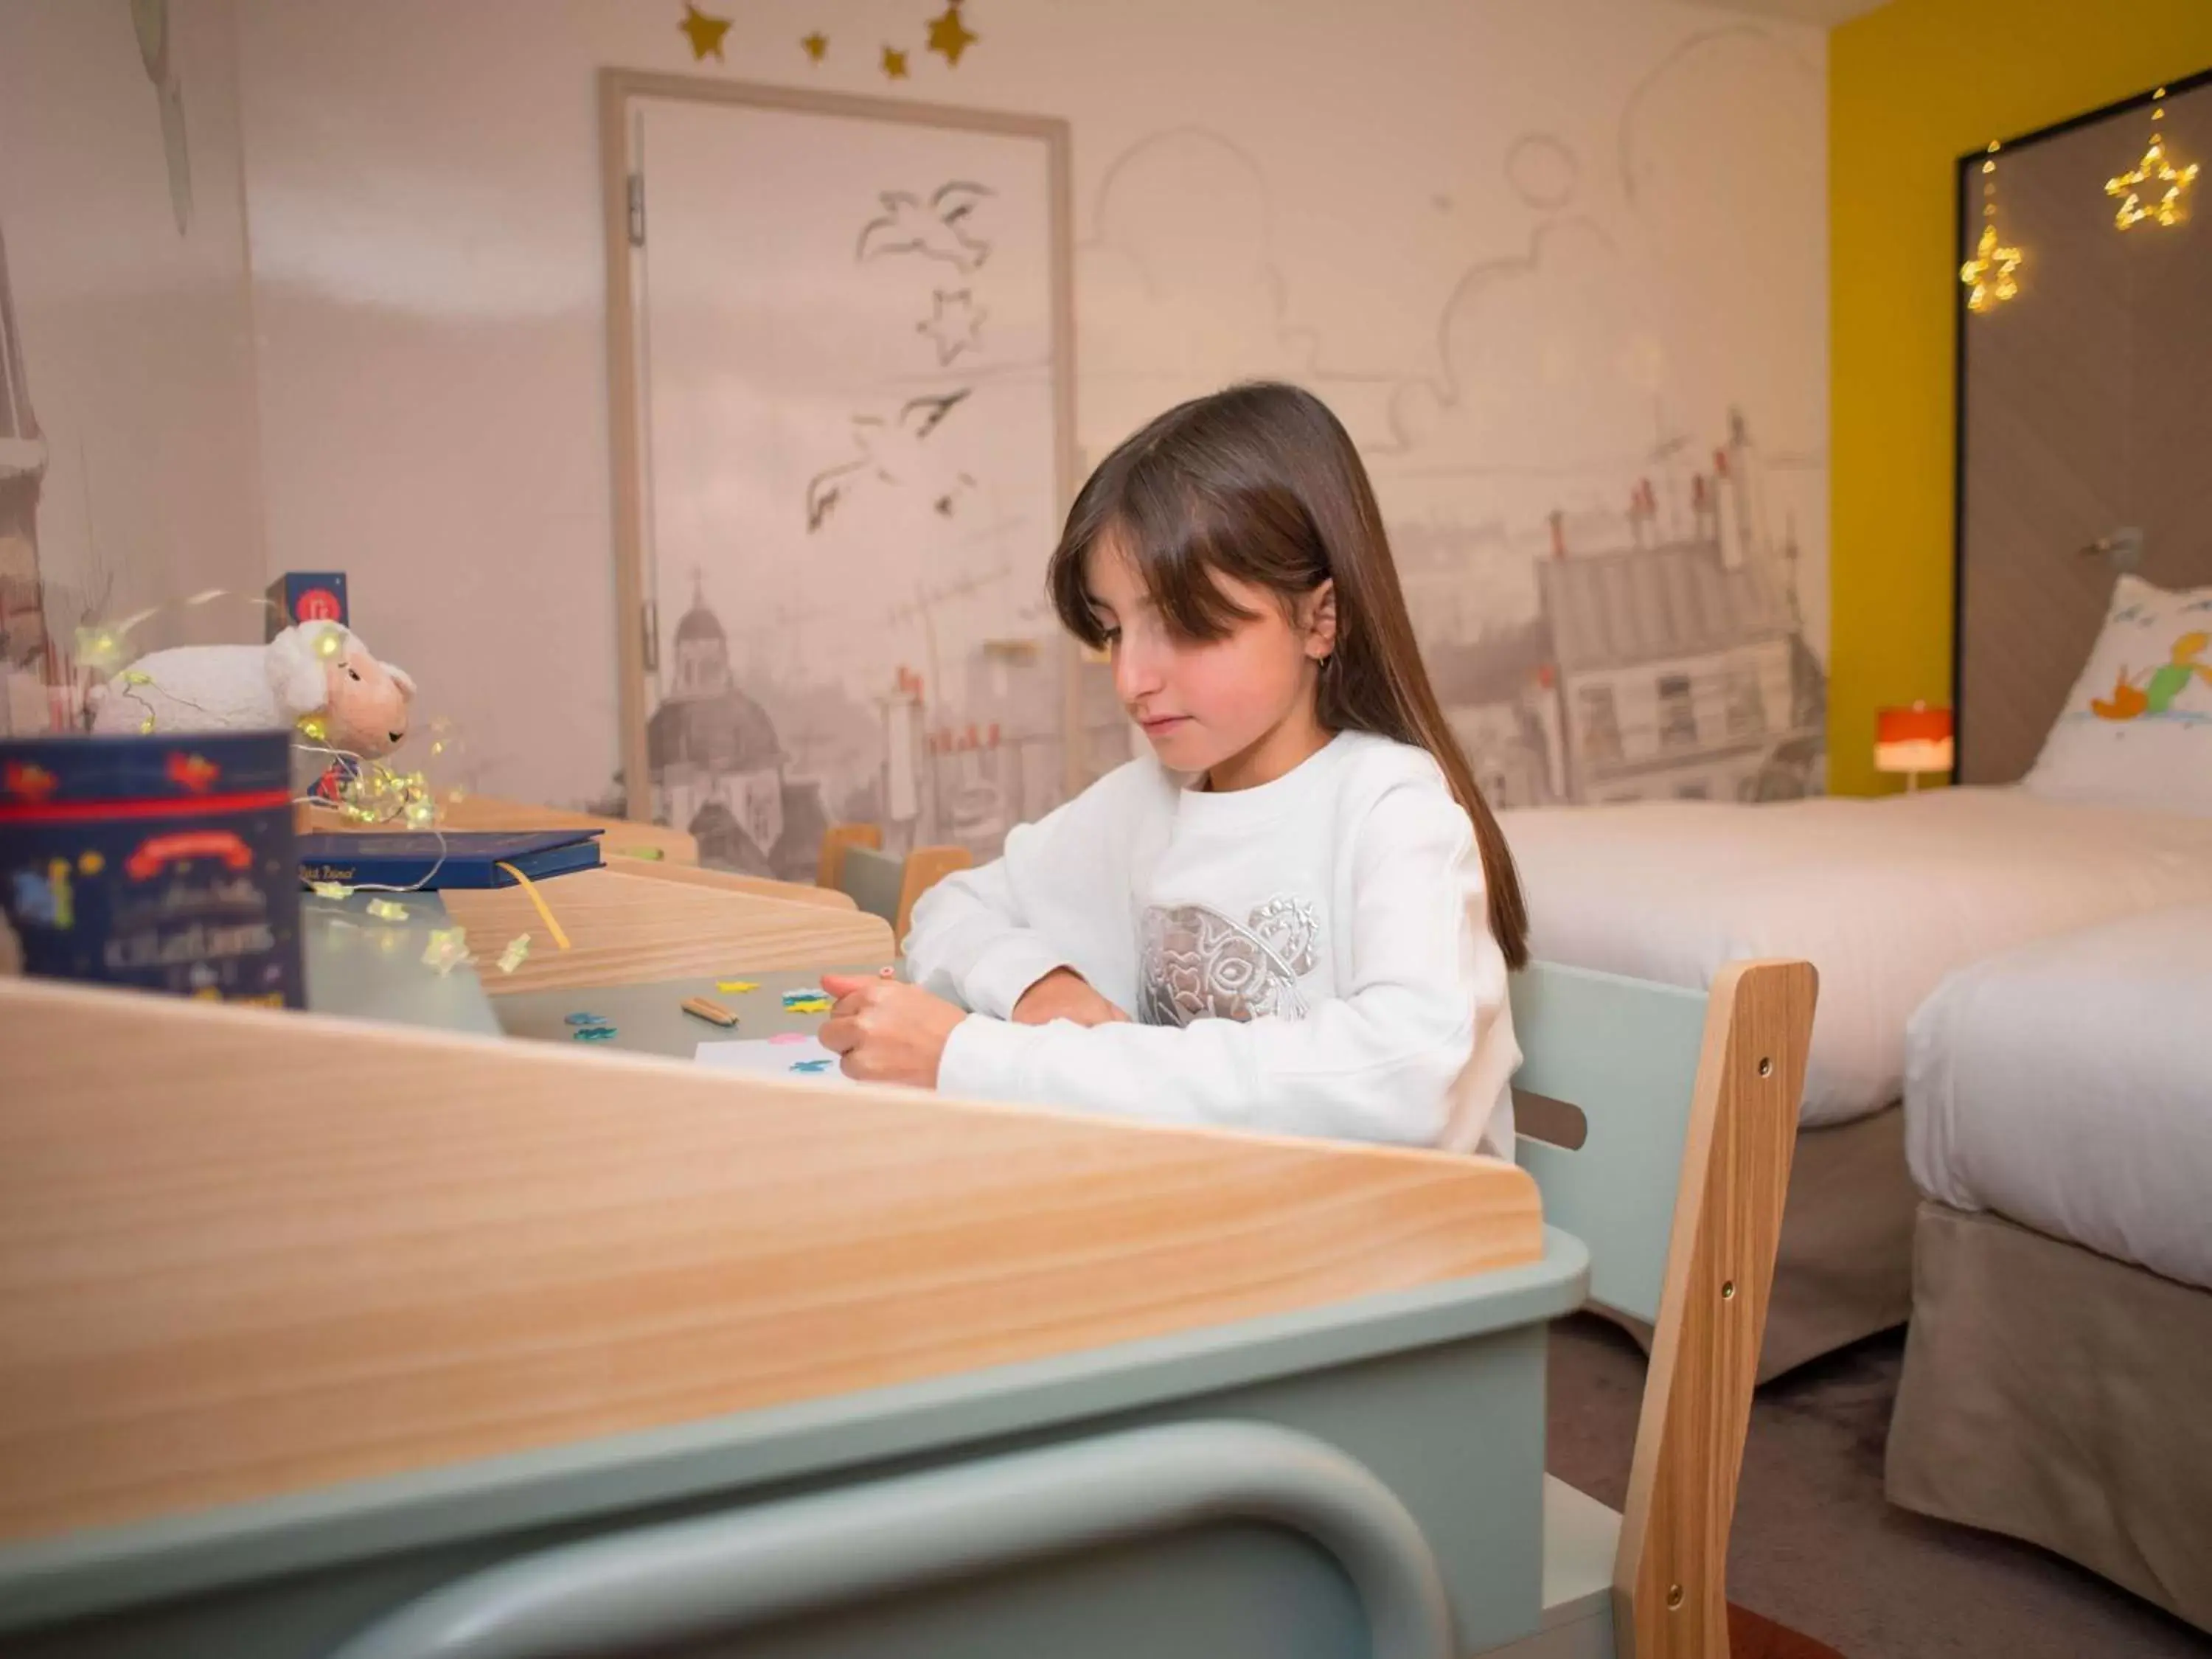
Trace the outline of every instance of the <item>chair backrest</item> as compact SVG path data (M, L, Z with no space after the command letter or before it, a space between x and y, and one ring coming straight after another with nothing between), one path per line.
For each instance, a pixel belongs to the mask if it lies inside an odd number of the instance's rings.
M817 885L843 890L843 860L848 848L857 847L881 849L883 837L880 825L862 822L842 822L831 824L824 831L818 848Z
M1541 1188L1548 1220L1582 1237L1591 1247L1593 1297L1630 1315L1656 1310L1651 1353L1613 1571L1613 1621L1619 1650L1639 1659L1706 1659L1729 1652L1724 1566L1794 1146L1816 992L1814 969L1802 961L1730 963L1705 995L1547 964L1524 969L1512 994L1516 1032L1526 1058L1516 1087L1579 1109L1587 1124L1583 1148L1571 1152L1523 1138L1518 1155Z
M842 850L838 884L859 908L881 917L892 925L894 939L902 944L909 927L914 906L926 890L945 875L970 866L973 859L965 848L947 845L917 848L902 858L855 843Z
M850 844L842 848L837 887L852 898L857 908L896 925L903 878L903 859L864 845Z
M1582 1240L1590 1251L1592 1299L1656 1325L1678 1191L1668 1175L1680 1169L1707 1018L1708 998L1705 993L1540 962L1513 975L1512 1021L1524 1060L1513 1079L1522 1131L1516 1156L1540 1185L1547 1220ZM1573 1149L1530 1136L1530 1121L1557 1121L1547 1101L1577 1108L1584 1123L1582 1144Z
M947 875L972 867L972 854L963 846L947 844L916 848L908 854L904 863L897 914L893 921L895 939L902 945L908 931L915 906L922 895Z

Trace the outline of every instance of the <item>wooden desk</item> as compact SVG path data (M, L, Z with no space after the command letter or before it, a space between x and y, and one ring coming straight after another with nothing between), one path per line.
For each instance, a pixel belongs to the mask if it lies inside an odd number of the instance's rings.
M621 872L648 876L679 884L743 893L796 903L845 910L857 908L854 898L845 892L810 884L744 875L714 868L669 861L656 862L610 853L605 854L608 866Z
M485 990L495 998L545 989L572 989L690 976L806 969L838 963L887 966L896 956L890 927L882 919L852 909L792 902L749 893L667 881L611 868L563 875L538 890L572 943L569 951L556 948L530 894L520 888L451 890L443 896L447 910L468 933L473 951L489 962L507 940L526 932L534 938L529 958L512 975L486 975Z
M309 1006L313 1012L416 1028L579 1044L569 1015L592 1012L617 1028L616 1039L588 1046L691 1060L698 1042L817 1032L823 1016L786 1012L781 1003L785 991L817 988L823 971L874 974L880 963L825 961L821 967L792 969L746 969L758 953L733 948L730 966L713 975L620 984L565 985L489 993L504 977L483 957L495 947L489 939L475 941L478 960L441 975L424 966L422 957L434 931L456 925L440 894L427 892L400 895L356 894L343 901L304 896L302 915ZM722 1028L682 1012L682 1001L698 995L711 998L740 1017L738 1028ZM365 908L373 896L399 903L409 914L403 922L372 917ZM750 993L723 993L717 981L741 978L759 987Z
M1589 1259L1577 1241L1542 1228L1533 1183L1510 1166L1382 1148L1164 1130L1071 1114L720 1074L687 1062L696 1042L820 1023L781 1014L779 993L833 961L865 968L890 960L890 929L878 918L599 872L544 884L574 949L535 948L524 972L429 974L419 952L444 910L483 958L539 918L518 890L409 896L404 923L311 899L309 989L317 1004L407 1025L214 1006L68 986L0 981L0 1053L15 1056L0 1129L0 1645L26 1659L148 1652L388 1659L462 1653L400 1608L498 1562L562 1599L546 1636L484 1651L564 1652L575 1628L639 1652L714 1625L867 1607L868 1653L1201 1652L1226 1659L1353 1650L1364 1631L1413 1627L1477 1647L1535 1629L1540 1609L1544 1324L1584 1295ZM674 1005L717 975L756 978L734 1034L682 1016ZM977 1568L1065 1558L1071 1577L1024 1614ZM595 1052L555 1024L574 1011L614 1017L635 1053ZM709 1604L668 1577L705 1563ZM820 1570L828 1602L787 1600ZM485 1041L495 1026L556 1041Z
M537 804L483 795L465 794L439 804L439 822L455 830L473 830L598 828L603 830L603 844L609 855L643 855L688 866L697 865L696 840L687 833L653 823L619 818L606 818Z

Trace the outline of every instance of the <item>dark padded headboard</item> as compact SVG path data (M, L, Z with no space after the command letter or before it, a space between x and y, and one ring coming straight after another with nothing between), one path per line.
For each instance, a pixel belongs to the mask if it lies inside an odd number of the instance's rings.
M1988 175L1980 153L1960 161L1960 262L1972 258L1984 227L1984 184L1993 181L2000 242L2021 251L2016 295L1975 313L1960 291L1958 564L1954 684L1960 781L1973 784L2016 781L2030 766L2096 637L2119 567L2167 587L2212 585L2212 70L2168 85L2159 122L2171 165L2203 164L2180 198L2187 216L2171 227L2147 221L2123 232L2106 182L2137 166L2154 129L2150 94L2002 145ZM2140 555L2084 550L2128 529L2141 532Z

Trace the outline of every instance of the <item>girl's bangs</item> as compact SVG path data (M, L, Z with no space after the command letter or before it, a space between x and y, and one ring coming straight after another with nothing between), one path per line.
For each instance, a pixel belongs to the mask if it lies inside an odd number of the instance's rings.
M1063 623L1095 649L1103 644L1104 631L1091 606L1085 568L1092 550L1109 547L1133 560L1139 581L1173 636L1193 641L1219 641L1256 614L1230 598L1216 581L1217 573L1232 569L1237 558L1227 513L1216 504L1186 491L1153 491L1126 489L1119 501L1101 507L1092 532L1079 543L1064 544L1054 562L1054 597Z

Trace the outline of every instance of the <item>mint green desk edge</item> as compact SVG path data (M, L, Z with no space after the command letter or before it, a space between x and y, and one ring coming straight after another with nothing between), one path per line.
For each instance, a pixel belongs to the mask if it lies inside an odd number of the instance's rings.
M0 1632L43 1625L371 1556L475 1538L722 1490L736 1490L1043 1429L1547 1322L1582 1306L1589 1286L1589 1255L1577 1238L1547 1225L1540 1261L1442 1284L1087 1352L317 1490L121 1527L88 1530L0 1548Z
M432 931L453 925L440 893L427 890L395 895L359 891L339 902L303 894L301 905L303 961L307 1006L313 1012L483 1036L501 1036L501 1026L476 970L465 964L441 975L423 964L422 957ZM379 899L398 903L408 913L405 921L390 922L370 918L366 906ZM388 951L371 946L372 939L397 939L400 948ZM480 939L473 946L481 956L488 943Z

